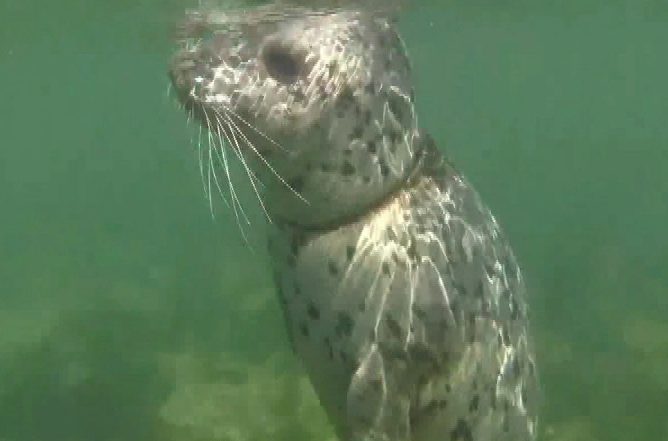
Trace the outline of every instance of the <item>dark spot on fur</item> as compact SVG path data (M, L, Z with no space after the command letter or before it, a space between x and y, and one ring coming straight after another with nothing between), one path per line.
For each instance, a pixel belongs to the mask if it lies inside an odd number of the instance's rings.
M456 426L451 432L451 441L460 441L458 440L467 441L473 441L473 436L470 428L468 424L464 420L460 418L457 422Z
M496 388L494 384L491 384L488 389L489 394L490 398L490 406L494 409L496 410L497 406Z
M453 299L450 304L450 308L455 319L455 321L458 321L459 319L459 305L457 299Z
M348 245L346 248L346 257L348 261L351 261L353 258L355 253L356 247L352 245Z
M522 385L521 390L521 397L522 401L525 406L528 404L528 396L527 389L526 385Z
M328 66L329 72L330 77L332 77L335 73L337 69L338 65L337 61L335 60L334 60L330 62Z
M359 139L363 137L364 131L364 126L360 125L354 128L350 135L350 139L353 140Z
M354 103L354 95L350 87L345 87L340 93L337 101L337 105L343 108L347 108L349 106Z
M392 140L392 136L390 135L388 135L388 141L389 149L392 154L395 154L397 150L397 144L396 142Z
M335 262L330 260L328 263L328 269L331 275L333 276L337 276L339 271L337 266Z
M389 168L385 162L384 160L379 160L379 166L381 175L385 178L389 175Z
M419 320L424 321L426 318L426 312L415 304L413 304L412 309L413 313Z
M393 251L392 254L392 260L398 265L400 261L398 255L396 251Z
M303 322L300 326L300 330L301 334L305 337L308 337L309 335L309 331L307 325L304 323Z
M515 378L519 378L519 377L521 373L521 368L518 359L515 357L512 362L512 373L514 377Z
M297 176L288 181L288 185L294 190L298 193L300 193L303 191L304 183L305 182L303 176Z
M336 335L341 336L350 337L354 326L354 322L350 315L344 312L339 312L337 318L337 323L335 329Z
M464 285L460 283L453 283L454 288L459 292L461 296L466 296L468 295L468 291L465 285Z
M383 262L382 265L382 271L384 275L389 276L390 276L391 272L390 270L390 266L388 262Z
M377 146L375 141L371 140L367 142L367 150L370 152L368 153L375 154L377 151Z
M385 321L388 329L392 335L394 339L400 339L402 334L402 330L400 325L399 324L393 317L386 313L385 317Z
M475 296L481 299L484 299L485 297L485 287L482 282L481 280L478 284L478 285L475 290Z
M511 314L510 318L514 321L519 319L520 317L520 313L519 306L516 300L513 298L511 301Z
M371 111L367 109L367 110L364 111L363 120L365 125L368 126L371 122L372 115Z
M343 176L350 176L354 174L356 170L353 165L349 162L345 161L343 165L342 164L341 172Z
M381 349L384 357L390 360L406 362L408 361L408 356L406 352L402 348L390 345L384 345Z
M509 347L510 345L510 337L508 331L506 327L503 327L501 331L501 335L502 341L504 346Z
M423 364L427 363L433 366L437 366L439 364L437 359L433 352L429 348L429 347L422 343L414 343L408 347L408 353L410 358L420 364Z
M284 291L281 284L279 282L277 285L277 293L279 300L282 305L286 305L287 303L286 297L285 296Z
M396 146L399 142L401 140L402 134L395 130L391 130L388 135L391 142L394 147L395 151L396 150Z
M427 416L433 415L433 414L436 410L438 406L437 401L433 400L426 405L424 409L424 414Z
M333 354L333 348L330 340L327 336L324 340L325 346L327 347L328 353L330 359L333 359L334 355Z
M292 92L292 94L294 98L295 102L299 103L303 103L305 101L306 97L302 90L297 88Z
M318 308L312 303L310 303L307 308L307 312L310 318L314 320L318 320L320 317L320 312Z
M472 412L477 412L477 411L479 407L480 396L477 394L475 394L471 400L470 404L469 405L469 411Z
M417 261L419 256L418 255L416 247L415 240L411 240L408 246L407 250L407 254L410 260L415 261Z
M401 97L394 94L388 97L388 106L390 110L395 117L398 121L402 121L404 116L404 112L403 108L405 107L405 103Z

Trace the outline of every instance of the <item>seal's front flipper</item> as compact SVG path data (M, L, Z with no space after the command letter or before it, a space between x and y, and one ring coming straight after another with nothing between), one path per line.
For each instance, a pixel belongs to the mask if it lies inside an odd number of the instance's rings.
M393 375L387 370L392 368L387 366L377 345L373 343L354 375L350 384L347 396L347 417L352 441L409 441L409 402L398 389L398 385L392 381Z

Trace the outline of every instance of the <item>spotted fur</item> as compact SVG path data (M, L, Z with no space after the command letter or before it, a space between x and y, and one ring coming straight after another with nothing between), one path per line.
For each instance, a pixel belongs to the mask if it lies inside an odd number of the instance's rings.
M198 11L187 22L183 49L174 58L170 75L183 104L210 129L229 140L245 138L235 146L254 173L266 180L275 177L264 192L268 214L274 221L270 230L270 249L279 296L293 348L302 361L340 439L347 441L529 441L536 434L537 376L529 340L525 291L518 264L496 221L466 179L442 156L429 136L419 129L414 109L410 64L401 40L388 16L351 9L327 11L259 9L245 12Z

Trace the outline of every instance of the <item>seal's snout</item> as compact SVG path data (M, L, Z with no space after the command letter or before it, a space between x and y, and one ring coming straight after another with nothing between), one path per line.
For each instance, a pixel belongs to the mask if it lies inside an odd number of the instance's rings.
M169 77L175 88L180 91L185 89L189 89L190 78L191 78L196 65L195 61L185 53L179 53L173 59L169 69Z
M179 100L184 104L189 104L191 101L201 99L203 91L202 87L206 80L210 79L211 73L210 69L203 63L197 53L189 50L183 50L175 55L170 65L168 75L177 93Z

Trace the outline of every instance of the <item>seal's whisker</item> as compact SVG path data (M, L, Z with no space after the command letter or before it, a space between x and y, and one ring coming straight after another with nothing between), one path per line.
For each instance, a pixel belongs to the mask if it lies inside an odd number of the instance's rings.
M231 132L235 130L239 134L243 136L243 133L240 129L234 122L226 113L222 115L221 111L215 109L211 109L216 113L218 122L222 126L220 118L222 118L226 128ZM227 140L227 145L234 150L235 154L238 156L241 154L242 150L235 136L235 142L233 143L229 136L227 131L224 131L224 135ZM254 171L249 167L245 169L249 173L249 177L262 187L264 187L264 185L260 179ZM245 161L245 158L240 158L241 161Z
M240 115L228 106L224 106L225 111L239 120L252 130L269 142L283 151L286 152L288 151L279 143L270 137L264 132L259 129L250 123Z
M229 167L229 163L224 145L227 141L227 135L225 135L226 141L222 140L222 135L218 134L218 143L214 149L219 163L223 166L227 179L229 190L233 197L234 205L232 206L238 226L241 231L245 241L247 241L247 236L244 227L242 226L242 222L249 226L251 225L250 220L245 211L237 193L236 189L233 184Z
M203 131L202 125L199 125L197 145L197 152L199 169L203 187L204 191L207 196L207 189L205 177L204 166L202 142L202 129Z
M222 116L225 120L225 116L220 114L218 110L214 109L214 113L219 126L222 130L223 121L227 123L227 127L229 128L229 136L227 132L224 133L230 147L236 154L240 160L250 180L254 192L257 197L263 211L269 222L271 222L271 218L268 212L264 202L257 187L256 182L253 178L238 141L234 132L234 128L229 123L229 117L224 121L219 120Z
M230 128L230 133L233 139L235 147L234 146L233 150L242 163L251 183L251 185L265 216L269 223L272 223L272 218L270 216L260 192L257 187L256 182L258 178L254 176L247 163L235 134L234 135L234 130L228 123L228 127Z
M212 190L212 172L213 168L211 154L211 146L208 150L209 154L209 162L208 160L209 165L207 171L207 183L208 191L206 192L209 205L209 208L212 218L215 218L215 213L213 209L212 193L211 188Z
M172 96L173 98L172 92L172 88L173 86L171 82L168 82L167 85L164 98L165 100L169 100Z
M214 137L214 149L218 160L222 165L226 175L229 189L233 202L232 206L239 229L245 242L248 243L248 237L246 231L242 225L242 219L246 225L250 226L251 222L242 205L232 181L231 174L229 167L229 163L226 152L225 144L231 145L229 138L217 117L214 109L214 116L216 116L216 125L215 134L218 141L216 144ZM224 135L225 140L222 139Z
M207 195L212 216L215 218L215 213L213 209L213 205L211 189L211 182L213 180L225 205L229 207L232 206L225 196L220 184L213 165L213 159L211 155L212 143L210 121L208 118L208 114L206 114L207 121L208 149L209 158L207 170L208 180L208 190L207 185L204 181L204 160L203 162L204 153L201 147L202 128L200 127L198 143L200 166L200 171L203 181L205 194Z
M251 224L241 204L232 182L222 138L220 136L219 126L213 127L211 119L205 111L205 117L209 128L208 132L209 146L209 164L210 176L212 175L216 186L222 198L224 198L224 193L218 179L216 174L212 151L216 154L216 158L223 168L226 175L232 203L230 204L233 210L239 228L243 238L247 240L245 230L242 226L241 221L241 216L245 219L247 224ZM220 143L220 150L213 134L214 129ZM211 201L211 195L209 199Z
M218 117L222 118L226 128L225 135L228 141L228 144L243 165L255 191L257 184L262 189L264 185L261 180L253 170L248 165L241 146L235 133L241 133L239 129L230 119L227 115L221 115L217 110ZM259 189L255 193L260 197L258 193Z
M207 181L208 186L208 190L207 194L209 206L210 211L212 218L215 218L215 212L213 207L212 190L212 180L215 179L217 180L215 176L215 172L212 155L212 144L210 120L206 111L204 111L204 115L206 120L207 128L208 126L207 134L208 150L207 148L208 156Z
M271 172L277 179L291 191L294 195L308 205L308 201L285 180L268 161L257 149L257 148L252 142L234 122L231 119L228 121L235 125L237 131L240 135L245 143L257 156L260 160Z
M211 191L211 179L212 181L211 173L211 169L210 150L211 146L210 139L207 139L208 148L206 152L209 152L209 160L207 161L206 178L203 176L202 178L204 186L204 190L205 194L209 207L212 218L216 218L213 209ZM208 134L209 123L207 119L203 120L207 127L207 132ZM203 149L200 153L200 157L204 158L205 156ZM206 111L204 110L203 114L206 116Z

